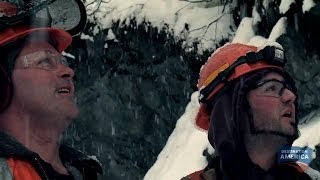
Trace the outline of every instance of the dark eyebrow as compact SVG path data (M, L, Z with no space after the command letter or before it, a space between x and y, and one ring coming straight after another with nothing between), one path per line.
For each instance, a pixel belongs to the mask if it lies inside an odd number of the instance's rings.
M266 83L272 81L280 82L282 84L286 83L285 82L284 78L282 81L274 78L270 78L272 79L267 79L258 81L251 87L253 88L257 88L261 86L261 85Z

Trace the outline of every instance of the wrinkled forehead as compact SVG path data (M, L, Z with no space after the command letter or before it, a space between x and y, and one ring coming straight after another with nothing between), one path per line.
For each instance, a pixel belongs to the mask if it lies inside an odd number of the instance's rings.
M24 44L24 45L21 50L19 56L23 56L27 54L29 54L40 51L50 51L58 53L57 51L49 42L45 41L31 41Z
M45 41L28 41L23 45L21 50L17 57L16 56L15 63L16 65L22 63L23 59L26 59L23 57L31 56L32 58L35 54L36 56L34 57L45 56L50 52L50 54L60 54L49 42Z
M31 53L39 51L47 50L60 54L56 49L55 42L45 36L28 36L23 38L22 38L10 43L0 47L0 55L2 59L0 63L9 74L11 74L18 61L19 57L24 56Z

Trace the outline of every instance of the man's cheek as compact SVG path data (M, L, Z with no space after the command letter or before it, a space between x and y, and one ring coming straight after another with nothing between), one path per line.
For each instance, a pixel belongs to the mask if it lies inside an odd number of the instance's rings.
M267 109L271 108L274 108L275 104L275 102L271 100L267 99L269 100L258 100L255 102L255 106L258 108L269 108Z

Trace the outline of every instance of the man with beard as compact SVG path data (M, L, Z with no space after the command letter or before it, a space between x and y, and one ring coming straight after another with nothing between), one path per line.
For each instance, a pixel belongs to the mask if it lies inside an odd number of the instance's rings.
M307 166L295 162L279 163L277 155L281 148L292 145L293 141L299 137L297 114L297 91L293 80L284 68L286 61L282 48L279 44L274 43L278 47L268 46L258 50L257 47L241 44L233 44L229 43L215 51L208 60L201 70L198 85L200 93L199 99L201 104L200 109L196 118L196 125L201 128L208 131L208 140L215 150L215 155L212 160L205 169L192 174L182 179L224 179L258 180L263 179L303 179L320 178L316 174L314 170Z

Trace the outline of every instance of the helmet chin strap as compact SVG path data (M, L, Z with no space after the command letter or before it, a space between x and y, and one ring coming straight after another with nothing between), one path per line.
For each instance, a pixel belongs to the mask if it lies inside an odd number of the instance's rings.
M253 135L273 135L283 137L285 138L291 143L299 137L299 133L297 125L293 125L293 128L295 128L295 133L293 135L289 135L282 132L271 130L257 130L254 125L253 119L252 115L249 119L250 133Z
M299 134L297 125L292 126L294 127L296 131L293 135L289 135L279 131L270 130L266 130L260 129L262 130L257 130L254 125L254 123L252 119L252 117L250 121L249 120L250 126L250 133L253 135L263 135L261 134L269 135L273 135L283 137L287 139L289 143L290 141L291 143L299 137Z
M298 133L292 134L294 135L289 135L282 132L270 130L255 130L254 128L253 132L251 129L250 133L251 131L251 134L256 135L264 135L262 134L269 135L273 135L282 137L286 138L289 142L292 142L298 138Z

